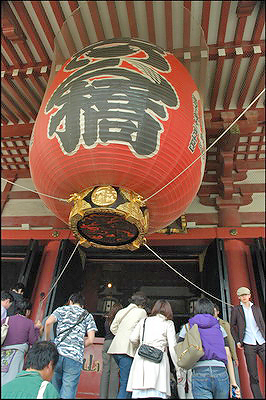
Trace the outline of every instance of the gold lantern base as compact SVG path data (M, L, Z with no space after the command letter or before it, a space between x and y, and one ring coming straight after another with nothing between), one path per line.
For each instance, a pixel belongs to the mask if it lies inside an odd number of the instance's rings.
M148 230L148 210L143 201L142 197L133 191L112 186L107 185L103 186L91 187L79 193L74 193L69 200L74 202L69 218L69 225L76 238L80 240L80 244L86 247L94 247L108 249L123 249L134 250L138 249L145 240L145 235Z

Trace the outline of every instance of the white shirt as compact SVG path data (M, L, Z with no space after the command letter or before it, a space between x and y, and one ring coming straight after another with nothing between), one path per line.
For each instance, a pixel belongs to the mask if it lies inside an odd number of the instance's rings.
M248 308L241 301L240 303L243 307L245 317L246 325L244 337L243 342L246 344L252 345L256 345L256 340L260 345L264 343L265 343L265 341L258 327L256 322L251 308L253 304L251 301Z
M1 304L1 320L6 318L7 315L7 311L5 307Z

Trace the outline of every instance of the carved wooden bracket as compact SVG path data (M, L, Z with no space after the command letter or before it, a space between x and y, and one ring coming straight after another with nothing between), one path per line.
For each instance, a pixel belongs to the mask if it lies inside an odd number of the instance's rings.
M17 42L26 41L26 37L19 24L12 10L7 1L2 1L1 4L2 15L1 19L2 25L2 32L5 37L11 41L16 43Z
M255 7L255 6L257 2L255 1L239 1L237 7L236 11L237 15L239 18L244 17L250 16Z

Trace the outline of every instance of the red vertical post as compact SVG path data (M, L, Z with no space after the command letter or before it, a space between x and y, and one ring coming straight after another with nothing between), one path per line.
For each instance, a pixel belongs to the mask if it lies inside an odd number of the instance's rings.
M43 318L45 308L47 299L45 299L42 305L41 310L39 310L40 298L40 294L43 292L46 298L50 288L56 261L60 245L60 241L56 240L57 241L52 241L48 242L44 249L41 261L40 271L37 277L37 283L35 287L33 303L32 317L31 315L32 320L35 320L38 313L38 319L42 320Z
M250 255L248 246L243 241L236 239L228 239L224 241L224 244L227 262L230 293L231 299L231 303L235 305L239 304L239 300L236 292L239 287L244 286L252 289L255 296L258 294L254 292L255 288L251 284L248 266L248 260ZM245 360L244 351L237 349L237 353L239 361L239 373L242 398L253 398L249 382L249 377ZM263 363L258 363L258 368L261 387L262 390L262 382L264 382L264 371L261 367Z

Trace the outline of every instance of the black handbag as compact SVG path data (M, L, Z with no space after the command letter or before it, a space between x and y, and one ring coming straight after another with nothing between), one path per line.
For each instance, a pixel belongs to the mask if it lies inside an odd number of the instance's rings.
M142 343L138 350L138 355L144 358L156 363L160 363L162 359L163 355L163 351L154 347L143 343L145 327L146 317L143 324L143 332L142 339Z

